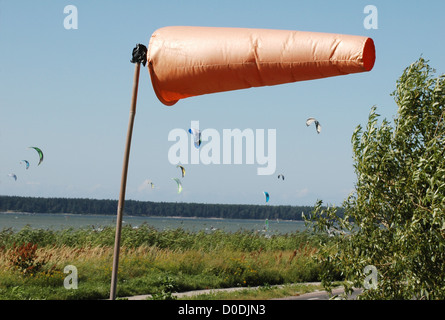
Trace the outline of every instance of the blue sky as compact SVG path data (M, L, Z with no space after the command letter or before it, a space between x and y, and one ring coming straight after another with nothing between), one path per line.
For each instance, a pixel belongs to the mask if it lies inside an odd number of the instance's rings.
M445 73L444 51L445 3L441 1L248 1L244 0L228 1L190 0L184 1L24 1L2 0L0 7L0 194L21 196L118 199L133 80L134 65L130 63L132 49L138 43L148 44L151 34L158 28L174 25L261 28L311 31L369 36L375 41L377 59L372 72L311 81L207 95L185 99L170 108L161 104L154 94L147 68L141 68L137 109L133 135L126 198L145 201L264 204L263 190L270 193L270 205L313 205L318 198L327 203L339 205L354 188L355 176L352 159L351 136L357 125L366 123L371 107L375 104L383 118L392 119L398 110L390 94L403 70L422 55L439 74ZM222 165L187 164L183 180L184 191L178 195L173 178L180 177L179 169L168 161L168 150L175 143L168 140L169 131L179 128L188 130L192 121L199 121L201 129L213 128L222 134L223 129L275 129L277 134L277 173L267 176L256 175L258 164ZM64 29L64 8L73 4L78 10L78 29ZM363 22L367 15L362 11L369 3L378 9L378 29L365 29ZM318 136L313 127L307 128L304 121L311 116L318 118L324 128ZM28 146L39 146L45 154L44 162L37 167L37 153ZM157 187L151 190L144 182L151 179ZM28 170L19 162L28 159L31 164ZM12 171L18 176L17 182L7 176ZM284 182L277 179L279 172L285 175Z

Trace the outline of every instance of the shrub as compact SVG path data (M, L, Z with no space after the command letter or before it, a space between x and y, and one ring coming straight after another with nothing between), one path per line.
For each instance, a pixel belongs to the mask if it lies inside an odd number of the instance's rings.
M30 242L26 244L24 243L18 247L14 244L12 249L9 254L10 256L10 262L14 268L18 269L22 273L26 275L33 275L40 271L50 257L46 257L41 260L37 255L37 244L33 244Z
M347 289L364 286L369 274L365 274L365 266L374 266L377 271L376 285L366 290L362 297L388 299L445 299L445 293L445 145L445 75L433 77L434 70L421 58L403 71L393 95L398 106L398 113L393 126L385 118L379 127L377 121L379 116L373 106L364 132L359 125L352 136L355 171L357 175L356 190L344 203L344 217L337 215L335 208L322 209L321 202L317 204L312 216L317 230L339 231L340 237L332 247L324 246L321 261L325 267L323 275L325 285L329 285L336 273L343 273Z

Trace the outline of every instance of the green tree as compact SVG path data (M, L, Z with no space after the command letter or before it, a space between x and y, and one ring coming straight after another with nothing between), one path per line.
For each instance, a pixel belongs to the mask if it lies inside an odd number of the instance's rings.
M394 120L394 127L385 118L379 126L376 108L372 107L365 130L359 125L352 136L354 168L357 176L355 191L343 202L344 214L340 218L335 207L321 208L321 200L316 205L310 220L316 231L328 231L336 236L325 244L318 259L324 265L323 282L327 290L339 275L343 278L346 291L350 291L353 286L367 289L360 298L377 299L445 299L445 110L445 75L434 78L435 71L421 58L405 69L393 94L399 110ZM369 276L364 270L367 265L375 267L377 271L374 285L368 282Z

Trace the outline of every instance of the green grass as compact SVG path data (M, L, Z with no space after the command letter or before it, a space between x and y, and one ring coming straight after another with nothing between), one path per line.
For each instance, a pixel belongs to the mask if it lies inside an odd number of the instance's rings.
M122 243L118 273L117 296L122 297L145 294L153 294L159 298L168 298L170 293L213 288L268 286L278 284L319 281L320 268L313 260L320 238L303 232L274 236L267 238L260 234L244 231L233 233L218 231L212 233L198 232L189 232L182 229L158 231L146 225L136 229L127 226L122 229ZM111 279L114 239L114 228L106 228L99 232L92 229L69 229L57 231L33 229L27 227L17 232L7 229L0 232L0 299L108 299ZM25 270L12 262L17 260L18 251L13 249L24 243L32 243L38 245L30 262L39 268ZM67 275L63 271L66 265L76 266L78 274L78 288L67 290L62 283Z

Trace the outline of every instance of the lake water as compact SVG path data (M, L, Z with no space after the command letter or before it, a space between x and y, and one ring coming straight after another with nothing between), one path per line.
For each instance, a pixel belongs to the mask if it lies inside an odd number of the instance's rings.
M47 229L58 230L68 228L87 228L91 227L98 228L116 225L116 215L95 215L73 214L44 214L14 213L0 213L0 230L11 227L14 231L18 231L27 225L35 229ZM241 230L245 230L262 232L266 232L266 220L236 219L217 219L195 218L167 217L149 217L123 216L123 225L130 225L133 227L137 227L144 223L150 225L158 230L175 229L180 228L194 232L215 230L217 229L229 232L235 232ZM283 234L305 230L305 225L303 221L293 221L269 220L267 232L270 234Z

